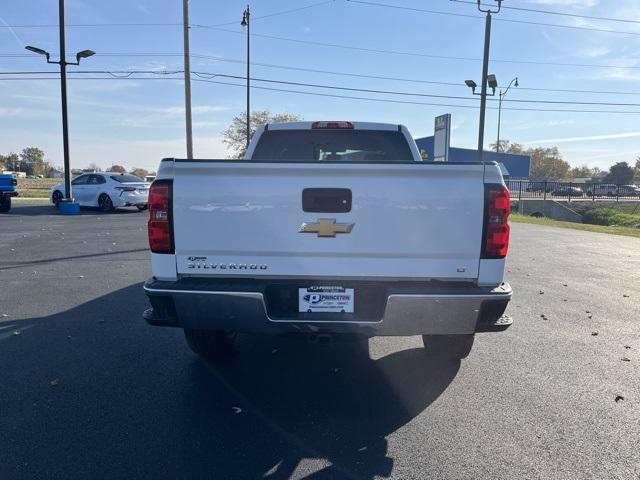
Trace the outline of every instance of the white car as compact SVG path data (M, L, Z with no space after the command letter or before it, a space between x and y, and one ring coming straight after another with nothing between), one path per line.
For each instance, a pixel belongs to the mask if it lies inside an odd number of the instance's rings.
M148 201L149 183L136 176L131 174L112 172L85 173L72 180L72 197L82 206L96 207L105 212L109 212L119 207L135 206L140 210L146 210ZM64 199L65 183L60 183L52 187L50 191L50 202L56 206Z

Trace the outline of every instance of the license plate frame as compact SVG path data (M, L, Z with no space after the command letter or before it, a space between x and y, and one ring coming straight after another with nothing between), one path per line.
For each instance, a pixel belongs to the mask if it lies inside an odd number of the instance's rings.
M338 286L312 286L308 287L298 287L298 313L354 313L355 299L355 289Z

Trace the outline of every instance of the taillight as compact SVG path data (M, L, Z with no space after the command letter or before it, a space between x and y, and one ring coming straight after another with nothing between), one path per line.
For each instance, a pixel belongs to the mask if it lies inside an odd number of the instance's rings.
M497 184L490 184L485 186L486 191L485 206L485 215L483 253L482 258L504 258L507 254L509 244L510 228L508 224L508 217L510 213L510 195L509 191L505 186Z
M137 189L134 187L115 187L115 191L116 190L123 192L129 192L134 191Z
M153 182L149 190L148 203L148 207L150 216L148 222L148 231L149 245L152 252L157 253L174 253L173 237L172 230L172 182L169 180L159 180Z
M353 129L354 127L352 122L344 121L320 121L312 123L312 129Z

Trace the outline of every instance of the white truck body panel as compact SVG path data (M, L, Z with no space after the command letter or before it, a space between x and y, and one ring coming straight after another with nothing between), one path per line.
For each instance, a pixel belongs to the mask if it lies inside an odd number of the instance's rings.
M476 280L478 276L483 219L483 166L479 164L451 164L281 163L230 161L191 162L179 161L173 165L174 229L177 273L181 275L216 276L321 277ZM302 189L324 187L351 189L352 193L352 210L347 213L309 213L302 210ZM300 225L325 218L354 225L350 233L324 239L313 233L298 233ZM242 269L238 265L266 265L266 268ZM193 263L207 265L211 268L192 268Z

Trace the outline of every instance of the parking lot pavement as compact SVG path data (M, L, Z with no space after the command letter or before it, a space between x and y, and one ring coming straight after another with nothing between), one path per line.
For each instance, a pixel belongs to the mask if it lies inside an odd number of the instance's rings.
M19 206L0 218L0 478L205 478L228 479L279 478L336 479L521 478L627 479L640 477L640 243L639 239L525 224L514 224L507 276L516 293L508 310L515 319L514 327L501 334L479 334L471 356L460 363L431 363L424 357L419 338L377 338L367 342L319 346L282 338L242 337L235 359L219 365L207 365L189 352L179 330L148 327L140 317L147 303L140 285L149 274L144 213L123 210L109 216L85 210L80 217L60 217L49 207Z

